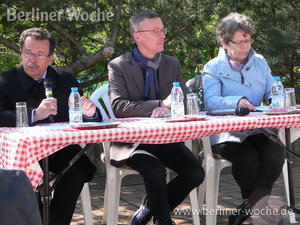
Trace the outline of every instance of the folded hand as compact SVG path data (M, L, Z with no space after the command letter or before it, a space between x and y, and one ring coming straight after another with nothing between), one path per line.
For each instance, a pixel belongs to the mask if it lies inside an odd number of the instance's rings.
M159 107L155 108L152 112L152 113L151 117L154 118L170 117L171 115L170 109L162 107Z

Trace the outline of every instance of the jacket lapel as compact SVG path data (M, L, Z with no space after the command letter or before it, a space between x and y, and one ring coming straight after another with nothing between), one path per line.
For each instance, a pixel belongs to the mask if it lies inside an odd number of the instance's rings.
M131 52L128 52L126 55L126 59L128 63L130 72L129 75L130 73L133 77L134 83L135 81L136 86L139 91L141 95L144 95L144 77L143 72L140 65L132 58L132 56Z
M17 76L20 83L25 93L28 93L29 91L33 86L33 82L34 82L32 78L27 75L24 70L23 66L21 66L17 68Z

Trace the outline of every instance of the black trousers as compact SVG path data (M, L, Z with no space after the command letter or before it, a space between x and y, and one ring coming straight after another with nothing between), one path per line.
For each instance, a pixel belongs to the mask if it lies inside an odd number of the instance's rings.
M126 164L137 171L143 176L148 200L148 205L154 217L159 218L157 219L168 217L173 209L182 202L192 189L198 186L203 182L205 174L200 162L196 158L190 150L182 143L173 143L169 144L142 144L136 149L145 150L156 157L144 154L134 154L127 160ZM166 166L176 172L178 175L167 184L166 181Z
M81 156L74 164L62 177L60 181L54 191L53 198L50 205L50 225L69 225L72 219L77 200L81 192L84 183L89 181L93 176L96 169L86 155ZM58 173L62 171L68 164L69 162L82 148L78 145L70 145L55 153L49 156L49 169L51 172Z
M232 162L232 172L234 178L240 187L242 196L244 199L248 199L253 206L257 201L266 195L270 194L274 183L281 173L284 160L284 152L280 145L278 145L262 134L259 134L247 137L245 141L241 143L224 143L213 146L213 151L229 161Z

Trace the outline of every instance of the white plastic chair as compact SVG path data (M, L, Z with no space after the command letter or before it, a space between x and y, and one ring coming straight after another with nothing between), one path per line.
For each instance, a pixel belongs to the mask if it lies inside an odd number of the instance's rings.
M226 167L233 165L229 161L221 157L215 157L212 151L210 142L209 137L203 137L202 139L204 155L203 164L204 169L205 167L205 181L200 185L198 194L199 206L201 210L203 205L204 199L204 193L205 195L205 199L207 212L217 212L218 193L219 185L219 181L221 170ZM288 180L287 165L287 161L285 160L282 170L285 186L286 195L288 204L289 206L289 191ZM216 213L208 213L206 216L206 224L215 225L217 217ZM291 212L290 217L290 223L296 223L295 214ZM286 143L282 136L280 136L281 142Z
M124 177L131 174L138 174L138 172L134 170L127 168L119 168L115 167L110 164L110 154L109 150L110 146L110 142L103 142L103 148L105 157L106 175L107 173L106 180L104 201L103 224L112 225L118 224L118 211L120 195L121 182ZM103 107L99 102L99 99L102 99L110 118L115 118L111 106L110 100L108 94L108 90L109 84L106 84L97 89L91 96L90 98L97 106L100 110L102 114L103 119L107 119L108 117L106 112ZM190 192L190 198L192 211L195 211L199 209L198 205L196 188ZM194 225L200 225L200 220L199 216L195 214L193 217ZM139 144L135 144L136 146Z
M215 157L212 151L210 142L209 137L203 137L202 140L204 155L204 157L202 165L205 170L205 178L204 182L200 185L198 195L199 205L200 209L202 209L204 198L204 192L205 196L206 206L207 212L216 212L218 199L219 181L221 171L223 168L231 166L231 162L223 158ZM211 225L215 225L217 217L216 213L208 213L206 216L206 224Z
M89 187L88 183L85 183L82 190L80 195L81 201L81 206L84 217L85 225L93 225L92 212L91 204L91 200L90 196Z
M112 110L112 109L109 96L108 94L109 90L109 84L105 84L93 92L90 98L96 105L99 109L101 113L103 121L104 120L111 118L116 118ZM103 99L102 100L107 111L107 113L99 101L99 99ZM108 111L109 117L107 114Z

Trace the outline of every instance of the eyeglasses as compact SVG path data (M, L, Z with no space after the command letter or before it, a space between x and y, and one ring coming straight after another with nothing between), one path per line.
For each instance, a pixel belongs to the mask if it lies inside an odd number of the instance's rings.
M30 52L25 51L21 53L23 54L25 58L35 58L39 60L43 60L50 57L50 55L35 54L31 52Z
M168 31L167 32L167 28L164 28L160 30L146 30L134 31L137 32L151 32L156 35L158 35L162 34L166 35Z
M235 41L230 40L228 41L238 46L241 46L243 44L249 45L253 43L254 42L253 39L249 39L251 40L247 40Z

